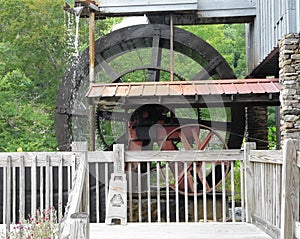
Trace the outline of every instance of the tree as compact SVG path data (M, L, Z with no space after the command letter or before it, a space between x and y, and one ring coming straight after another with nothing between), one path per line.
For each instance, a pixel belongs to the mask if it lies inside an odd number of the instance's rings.
M182 27L200 37L206 41L214 47L225 59L229 64L238 78L244 78L246 75L246 54L245 31L245 24L218 24L214 25L208 25L186 26Z
M57 143L54 136L53 127L53 120L47 112L48 108L42 108L41 104L37 104L26 94L23 92L29 92L33 86L33 82L23 74L24 73L17 69L10 72L0 79L0 139L1 137L0 146L0 151L16 151L19 147L26 151L36 151L37 149L45 151L54 149Z
M27 150L55 150L57 147L54 131L54 109L57 90L65 71L64 53L65 37L64 16L62 9L63 1L59 0L39 0L35 1L31 0L20 0L16 1L6 1L1 3L0 22L1 29L0 36L0 73L1 87L0 100L1 104L0 113L1 134L0 151L15 151L18 147L22 147Z

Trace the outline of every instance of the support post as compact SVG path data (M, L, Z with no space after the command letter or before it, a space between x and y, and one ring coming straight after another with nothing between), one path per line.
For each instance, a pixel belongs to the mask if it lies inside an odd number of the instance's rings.
M89 170L87 154L87 149L88 147L86 142L73 142L72 145L72 151L75 152L84 152L84 154L82 154L82 157L84 157L80 159L84 161L82 162L81 162L84 166L85 172L85 176L83 184L82 193L82 198L80 207L83 212L89 213ZM78 171L77 168L76 171Z
M70 234L70 238L83 239L88 239L89 237L89 217L87 213L75 213L71 215Z
M80 154L79 162L76 169L76 173L73 174L72 188L68 196L68 204L65 211L65 215L63 220L60 226L60 234L59 239L76 238L84 238L89 239L89 234L88 227L84 226L87 224L78 224L77 225L82 225L81 229L76 228L76 232L72 232L72 224L77 223L72 219L77 218L77 214L80 210L81 207L85 212L89 212L89 206L88 208L89 198L89 187L86 181L86 175L88 175L87 164L88 166L87 153L87 142L72 142L72 151L77 153L75 154ZM85 237L74 236L74 234L78 232L81 236L82 231L86 232ZM88 215L87 213L79 215ZM70 237L71 233L73 236Z
M113 145L114 157L114 173L111 174L111 178L109 184L109 190L106 207L106 218L105 220L106 224L112 224L114 219L119 219L122 225L127 225L127 184L126 175L124 172L125 161L124 158L124 145L116 144Z
M174 30L173 15L170 15L170 73L171 73L170 77L170 81L174 81Z
M245 177L245 194L246 214L246 220L247 224L252 222L252 218L251 216L255 209L255 203L254 205L255 199L252 197L254 196L254 192L253 177L254 179L253 170L253 166L251 162L250 161L250 150L252 150L256 149L256 145L255 142L246 142L244 147L244 151Z
M299 219L299 195L300 175L300 171L297 165L297 151L299 143L295 140L289 139L284 140L283 156L282 179L282 190L281 213L281 239L292 238L296 238L296 223Z
M89 23L89 56L90 60L89 71L89 80L91 86L95 81L95 12L91 9L90 8ZM89 150L91 151L95 151L95 107L93 104L89 106L89 133L90 137L89 142Z

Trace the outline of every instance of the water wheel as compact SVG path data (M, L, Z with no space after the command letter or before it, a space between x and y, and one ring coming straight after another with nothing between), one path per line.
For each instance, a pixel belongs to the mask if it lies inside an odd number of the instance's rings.
M96 83L102 83L142 82L147 81L157 82L170 80L170 27L166 25L148 24L129 27L117 30L97 40L95 44L96 68ZM57 100L55 120L57 141L61 150L69 150L71 141L79 141L88 140L88 109L85 95L89 86L89 49L86 49L81 55L77 63L69 69L60 88ZM231 79L236 78L231 68L221 55L211 46L203 40L191 33L179 28L174 28L173 44L174 48L174 80L196 80L219 79ZM185 109L172 109L168 112L176 112L179 124L174 124L172 130L176 128L184 131L186 124L196 123L208 128L214 128L213 132L221 131L225 140L223 148L240 148L242 142L244 129L244 108L237 105L232 105L221 108L224 116L221 120L213 118L214 112L210 112L210 118L202 117L204 109L188 107L189 111ZM139 149L155 150L148 138L140 140L141 145L137 148L132 147L128 142L134 142L128 139L128 123L138 109L116 109L112 106L105 108L98 107L96 117L98 135L99 149L110 150L113 143L125 143L128 150ZM158 114L165 114L164 107L150 106L153 115ZM186 148L192 147L185 140L183 134L180 139ZM152 120L153 125L157 124L156 120ZM152 128L150 123L146 128ZM191 117L190 111L195 116ZM201 145L196 146L201 149ZM230 170L227 166L226 171Z

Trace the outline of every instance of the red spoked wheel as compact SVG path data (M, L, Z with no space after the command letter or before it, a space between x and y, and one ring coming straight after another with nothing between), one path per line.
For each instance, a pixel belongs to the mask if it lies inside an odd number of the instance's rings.
M169 181L169 187L176 191L176 186L178 191L181 194L195 195L195 189L198 196L199 195L203 195L204 190L208 193L214 190L212 188L217 188L222 182L222 177L225 177L230 171L230 161L219 161L215 159L211 161L198 162L200 161L191 162L190 158L183 158L176 162L170 162L166 168L166 165L161 165L162 178ZM204 125L198 124L190 124L178 127L169 132L165 138L158 142L161 150L195 150L195 154L197 150L203 150L220 149L218 150L228 149L227 145L223 137L213 129Z

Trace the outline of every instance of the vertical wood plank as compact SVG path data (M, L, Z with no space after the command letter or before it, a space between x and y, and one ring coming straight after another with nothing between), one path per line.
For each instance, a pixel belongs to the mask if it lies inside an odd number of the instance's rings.
M54 189L53 184L53 166L50 166L49 175L49 180L50 194L49 201L50 205L48 206L52 207L53 205L53 200L54 196L53 187Z
M37 206L37 157L36 154L33 158L32 156L31 169L31 215L33 218L36 214Z
M83 211L84 212L89 213L89 168L87 152L88 150L88 146L87 142L72 142L72 151L75 152L79 152L83 153L81 155L82 164L85 169L85 178L83 183L84 183L82 194L81 206Z
M185 222L188 222L188 182L187 178L188 180L187 167L187 162L184 162L184 182L185 196L184 194L185 198L184 202L185 208L184 206L185 210Z
M96 182L96 222L99 223L100 221L100 200L99 183L100 179L99 178L99 163L95 163L95 174L96 180L95 178Z
M169 187L169 162L167 162L166 165L166 213L167 221L169 224L170 220L170 202Z
M263 219L266 219L266 215L265 200L265 187L266 189L265 184L265 165L266 164L262 163L260 165L260 178L261 180L259 189L261 190L260 192L261 200L259 200L261 212L262 215L261 215Z
M244 174L244 161L239 161L240 163L240 187L241 197L241 201L242 215L241 213L242 218L242 222L245 222L245 191Z
M206 171L206 163L204 162L202 162L202 171L203 181L202 179L203 187L203 208L204 222L207 222L207 188Z
M147 202L148 206L148 223L151 223L151 176L150 178L151 174L151 171L150 162L147 162L147 196L148 204Z
M286 139L284 142L283 155L282 180L282 191L281 214L281 239L290 238L295 237L295 223L299 218L299 183L300 185L299 169L297 166L297 156L296 149L294 141L290 139Z
M179 190L178 179L178 162L175 162L175 199L176 203L175 201L176 209L176 222L179 222L179 195L178 188Z
M25 162L24 164L25 159L24 156L21 156L20 159L20 166L19 175L20 173L19 184L20 188L19 195L19 212L20 218L24 218L25 216L25 182Z
M62 214L63 196L63 167L64 159L62 155L59 159L58 176L58 218L60 222L61 220Z
M141 187L141 164L142 163L138 162L138 214L139 222L142 222L142 202Z
M4 167L3 170L3 195L7 195L7 167ZM7 209L7 205L6 200L7 202L7 197L5 196L3 196L3 213L2 218L3 216L3 222L6 223ZM7 165L7 162L6 163Z
M232 202L231 200L232 206L231 204L232 212L232 222L235 222L236 221L235 216L235 184L234 179L235 177L234 176L235 174L234 169L235 171L234 166L234 162L232 161L230 162L231 172L231 194Z
M40 167L40 211L43 212L44 210L44 178L43 167Z
M16 208L16 167L12 167L12 194L13 192L12 201L12 211L13 215L12 220L13 223L16 223L16 211L17 213Z
M214 161L212 164L212 179L213 195L213 221L216 222L217 222L217 212L216 195L216 169L215 171L216 164Z
M70 190L72 186L72 182L74 181L76 173L77 163L76 159L76 155L75 152L72 156L72 164L71 168L72 166L71 171L71 179L70 179L71 181L70 186Z
M45 187L45 209L49 209L50 207L50 156L47 155L46 160L46 171L45 180L46 178Z
M225 166L223 160L221 163L222 180L222 222L226 222L226 207L227 209L226 200L226 193L225 186L226 182L225 177L226 176L225 173Z
M156 164L157 173L156 171L157 183L157 222L160 223L161 221L161 209L160 200L161 202L160 197L160 167L158 161Z
M194 181L193 179L194 186L193 191L194 189L194 222L198 222L198 197L197 192L198 194L197 189L197 167L196 162L193 162L193 175Z
M129 163L128 166L128 180L129 184L128 186L129 194L128 192L129 200L129 221L132 222L133 220L133 197L132 199L133 188L132 181L133 183L132 176L132 163ZM106 197L107 199L107 194Z
M68 176L67 177L68 190L68 194L70 193L71 187L72 178L70 177L72 177L72 173L70 172L72 172L71 168L73 167L71 166L68 166L67 169ZM73 165L73 156L72 154L71 160L71 164Z
M275 170L275 176L276 174L275 183L275 188L276 202L275 200L276 206L275 216L276 218L276 224L275 224L279 229L281 226L280 222L281 208L281 196L280 198L281 192L281 185L280 181L282 177L281 170L280 171L281 167L282 166L276 165Z
M244 148L244 152L245 172L245 186L246 186L245 190L245 194L246 214L246 222L250 223L252 222L251 215L255 208L254 201L255 203L254 192L254 174L253 176L254 170L253 165L250 161L250 150L252 150L256 148L256 144L253 142L246 142Z
M11 156L8 156L7 158L6 175L6 207L5 205L6 211L5 209L6 215L5 213L6 218L5 223L6 221L6 228L7 232L10 231L11 217L11 181L11 176L12 160Z

